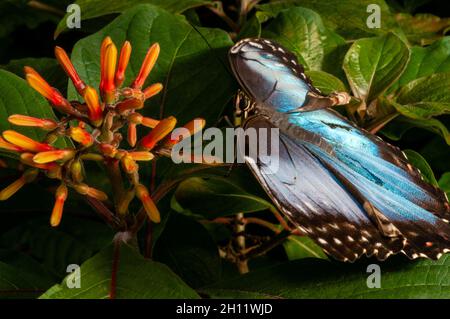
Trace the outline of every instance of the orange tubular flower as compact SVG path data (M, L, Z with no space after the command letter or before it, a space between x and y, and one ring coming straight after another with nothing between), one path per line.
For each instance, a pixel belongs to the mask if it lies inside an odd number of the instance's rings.
M133 147L136 145L137 137L136 124L132 123L129 123L128 126L128 130L127 139L130 146Z
M126 99L117 104L116 109L119 114L121 114L127 111L134 109L139 109L143 108L144 104L144 99L142 98L129 98L127 99Z
M66 161L74 157L75 153L75 149L66 149L64 150L57 150L42 152L37 153L33 158L33 161L38 164L42 164L54 162L59 160L64 161Z
M102 74L103 78L101 79L102 85L102 92L101 92L106 104L112 104L115 99L115 77L117 58L117 50L116 46L112 43L111 43L106 46L103 64L104 66L104 73Z
M69 136L74 140L82 145L87 147L93 144L94 143L94 139L91 134L81 127L77 126L78 127L71 127L68 131Z
M45 143L41 143L34 140L15 131L11 130L3 131L3 138L7 141L25 150L33 152L42 152L49 151L55 149L50 145Z
M117 71L115 77L115 83L116 87L120 87L122 84L125 78L125 71L127 67L131 53L132 47L131 49L131 45L129 41L125 41L125 42L122 47L120 54Z
M29 183L33 181L36 177L38 173L38 170L34 169L33 169L26 171L21 177L12 183L2 190L0 192L0 200L7 200L23 187L26 183Z
M160 215L159 211L157 207L151 198L147 189L144 185L140 184L136 186L136 195L141 201L148 216L150 220L156 223L160 223Z
M158 43L154 43L149 49L145 57L138 75L131 85L132 88L136 88L140 89L143 85L149 74L154 66L159 55L160 49L160 47Z
M109 44L112 44L112 41L110 37L108 35L102 42L100 52L100 84L99 86L100 92L103 92L103 88L105 75L105 63L104 65L106 49Z
M72 110L70 103L60 94L58 90L52 87L32 68L28 66L24 67L27 83L32 87L48 100L49 100L52 105L56 107L61 108L62 111L69 112Z
M140 143L142 147L147 148L145 149L151 150L156 144L157 143L169 134L174 128L176 124L176 119L171 116L162 120L161 120L155 128L151 130L151 132L142 139Z
M148 99L159 93L163 88L163 85L160 83L156 83L151 85L145 89L143 91L145 99Z
M149 161L153 159L154 157L154 155L152 153L144 151L137 151L135 152L129 152L128 154L133 160L138 161Z
M192 120L182 127L189 131L189 136L195 135L197 133L201 131L204 127L206 123L205 119L199 118L194 118L196 119ZM167 137L165 142L164 145L167 146L172 146L181 141L182 137L177 138ZM183 137L186 138L187 136Z
M67 187L63 184L61 184L57 189L55 195L55 203L52 212L50 220L50 223L52 227L57 227L60 223L62 216L65 201L66 201L68 195L68 191Z
M55 55L60 64L63 68L66 73L70 78L76 89L80 95L83 95L84 90L86 87L85 83L81 80L70 59L65 51L65 50L60 47L56 46L55 49Z
M10 143L5 140L1 137L0 138L0 148L10 151L20 152L24 151L24 149L20 147Z
M95 126L99 126L102 122L102 116L103 118L102 110L97 92L93 87L87 86L85 89L83 98L86 102L88 108L89 118Z
M126 173L127 172L129 174L136 172L138 169L138 165L128 153L121 158L121 162L123 167Z
M56 122L50 119L42 119L23 115L15 114L8 117L8 121L13 124L15 125L22 126L37 127L41 128L45 130L51 130L55 129L58 125Z

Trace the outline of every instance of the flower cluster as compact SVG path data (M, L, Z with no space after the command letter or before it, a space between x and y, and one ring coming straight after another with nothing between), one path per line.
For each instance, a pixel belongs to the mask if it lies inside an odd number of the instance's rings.
M51 86L31 67L25 67L26 81L37 91L49 101L53 108L62 114L59 121L37 118L21 115L11 115L8 119L13 125L39 128L47 132L43 141L36 141L13 130L4 131L0 140L0 148L19 153L21 162L28 167L21 177L0 192L0 200L6 200L27 183L32 182L41 171L49 177L61 181L55 192L55 202L50 221L52 227L60 224L64 205L70 189L100 201L109 199L105 193L84 183L85 178L84 161L97 161L104 164L113 185L115 213L120 217L127 216L129 203L136 197L141 201L150 219L154 222L160 222L159 212L147 189L139 180L138 161L151 161L157 154L166 154L179 140L171 139L169 135L176 126L176 120L173 116L159 120L143 116L137 110L142 109L146 100L159 93L163 87L160 83L153 84L143 89L144 84L156 62L160 51L158 43L153 44L148 51L137 76L127 88L122 86L132 47L127 40L123 45L119 53L111 38L107 37L102 42L100 56L100 83L98 91L84 82L78 74L64 49L56 46L55 54L58 61L71 80L78 93L85 102L69 101L55 88ZM56 140L63 137L72 140L74 146L61 149L54 146ZM136 129L139 124L152 130L138 141ZM127 129L128 150L122 147L122 129ZM190 122L184 127L192 134L195 126ZM129 186L125 187L121 179L123 175L128 177ZM203 128L204 120L196 118Z

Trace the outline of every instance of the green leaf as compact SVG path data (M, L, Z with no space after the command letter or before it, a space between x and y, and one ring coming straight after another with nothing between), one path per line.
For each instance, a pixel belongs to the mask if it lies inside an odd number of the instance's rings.
M213 125L217 120L225 105L231 99L237 84L227 69L225 61L227 50L233 44L227 33L218 29L198 28L194 29L182 16L178 16L152 5L140 5L125 12L102 30L77 42L72 53L72 60L81 77L93 87L98 87L100 76L99 70L100 48L102 40L107 36L111 36L114 42L119 46L126 40L130 41L133 47L130 61L126 74L125 84L131 83L139 71L141 64L148 49L152 43L159 42L161 50L158 60L146 83L162 82L164 86L163 91L148 102L143 110L143 114L159 118L160 114L164 116L174 115L180 124L184 124L195 117L200 116L206 119L208 125ZM79 98L71 84L68 91L70 100Z
M42 283L42 279L38 276L29 273L12 266L0 261L0 299L21 298L19 299L28 298L34 298L38 296L42 293L42 289L48 288L48 285Z
M221 262L216 245L206 229L200 224L192 219L182 215L174 213L170 217L162 234L156 243L153 255L154 260L161 262L167 265L187 283L194 288L211 284L219 280L221 275Z
M348 90L342 81L338 78L328 73L321 71L313 70L315 71L306 71L307 76L311 79L314 86L320 90L325 94L328 94L334 92L344 92L348 91Z
M4 70L0 70L0 132L12 129L21 133L35 140L42 140L47 132L34 128L14 126L7 121L8 115L17 114L32 116L40 118L47 118L57 120L50 105L43 97L27 84L26 81L20 78L14 74ZM59 147L65 147L66 145L63 139L59 139L55 145Z
M179 205L193 214L202 216L209 219L219 217L240 213L256 212L269 209L273 206L264 199L253 195L245 191L227 178L213 177L206 179L194 177L185 180L180 184L175 193L174 197Z
M400 87L418 78L427 76L438 73L450 72L450 35L438 41L427 47L417 47L415 46L411 48L411 54L410 59L403 73L399 79L395 84L395 87Z
M426 13L417 14L413 16L411 14L403 13L396 14L396 19L406 36L410 42L424 46L432 43L436 40L441 38L445 33L445 29L450 26L450 18L443 18L430 14Z
M288 10L280 12L276 18L270 22L268 26L262 31L262 36L277 41L295 54L299 58L299 62L308 70L319 70L324 69L330 72L340 69L335 66L340 62L336 61L336 56L339 48L345 46L345 40L337 34L327 29L324 25L319 15L312 10L300 7L295 7Z
M318 259L304 259L253 271L243 276L200 289L200 291L212 298L235 298L263 296L267 298L374 298L450 298L450 278L447 274L450 270L450 255L446 254L438 261L424 260L412 262L401 257L392 257L384 263L377 262L381 268L381 288L368 288L366 283L371 272L367 272L367 266L371 263L364 260L354 264L331 262Z
M270 16L275 16L281 11L287 9L292 9L293 6L300 6L308 8L320 13L326 27L335 31L347 39L356 39L373 35L378 35L383 34L391 30L399 30L398 26L385 1L381 0L331 0L327 1L307 0L280 0L257 6L258 9ZM381 23L381 28L368 28L366 21L370 14L366 11L369 4L375 4L380 7Z
M313 240L308 237L292 235L287 238L287 240L283 242L283 246L287 255L289 260L293 260L307 258L313 258L328 259L324 252L322 250Z
M413 150L403 150L406 155L409 161L412 165L420 170L421 174L427 182L435 186L438 186L438 183L435 177L432 169L423 156L417 152Z
M450 112L450 72L446 73L439 73L417 79L406 84L399 92L396 98L396 103L393 104L396 109L401 113L406 116L417 119L428 118Z
M430 119L424 119L418 120L400 116L396 118L396 119L389 123L381 131L384 135L393 140L398 140L409 130L415 127L424 128L443 137L448 145L450 145L450 133L446 126L440 121L434 118Z
M144 4L152 4L160 7L174 13L181 13L189 9L209 4L212 0L185 0L181 1L177 0L111 0L107 1L101 0L78 0L73 3L80 7L82 20L87 20L111 14L121 13L137 5ZM72 12L65 15L59 23L55 31L54 38L58 37L61 33L67 29L67 19L71 17Z
M24 58L22 59L12 60L6 65L2 66L2 68L15 74L20 77L24 77L24 66L30 66L34 68L48 83L59 90L62 94L66 94L68 79L65 73L62 68L58 63L56 59L50 58Z
M145 259L136 251L125 243L120 246L118 270L117 269L116 297L120 299L145 299L156 298L160 299L167 298L173 299L182 298L199 298L196 292L188 286L166 266L163 264ZM93 257L81 265L80 272L81 276L80 281L81 288L75 289L71 289L67 288L67 280L71 279L70 275L64 279L63 283L54 286L40 297L44 299L66 299L70 298L93 299L104 299L108 298L111 284L111 269L113 261L113 247L109 246Z
M405 43L392 33L379 37L356 40L347 53L345 57L343 67L346 74L354 95L362 100L367 102L367 105L385 91L401 74L404 69L409 58L409 50Z
M447 172L443 174L439 180L438 184L441 189L448 195L446 196L450 196L450 172Z
M57 228L53 228L49 225L48 218L31 219L12 229L2 234L0 238L0 246L19 250L26 246L28 255L39 261L45 266L47 270L60 277L66 274L67 265L74 263L79 264L90 257L95 253L109 244L112 240L113 234L110 228L104 224L79 218L74 218L67 214L63 217L61 225Z

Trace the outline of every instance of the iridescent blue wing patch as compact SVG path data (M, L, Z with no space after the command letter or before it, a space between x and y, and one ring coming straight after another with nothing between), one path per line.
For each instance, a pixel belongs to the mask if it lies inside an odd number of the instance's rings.
M255 103L255 112L257 116L248 120L247 127L271 126L280 128L280 170L274 173L257 159L247 159L250 168L279 208L332 256L340 260L354 260L363 254L375 256L381 260L400 251L412 258L421 257L438 258L444 253L450 251L450 206L443 192L423 181L419 171L412 166L400 150L377 137L359 128L332 110L321 108L337 104L336 95L324 96L314 88L290 53L273 42L263 39L246 39L235 45L230 51L230 61L234 72L245 92Z

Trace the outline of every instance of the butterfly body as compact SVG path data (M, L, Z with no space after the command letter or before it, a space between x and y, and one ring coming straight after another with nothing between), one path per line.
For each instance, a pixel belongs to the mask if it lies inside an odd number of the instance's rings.
M393 254L402 252L411 258L421 257L438 258L450 249L450 206L444 193L423 180L419 171L412 166L400 150L355 125L328 107L348 103L348 97L343 93L337 93L326 96L314 87L293 54L272 41L264 39L245 39L236 44L230 51L229 58L234 73L246 95L253 102L252 115L246 121L243 127L266 128L278 128L280 132L280 152L271 155L279 157L280 166L276 171L257 159L247 158L247 163L253 173L280 210L296 225L319 244L327 253L342 261L353 261L363 255L374 256L382 260Z

